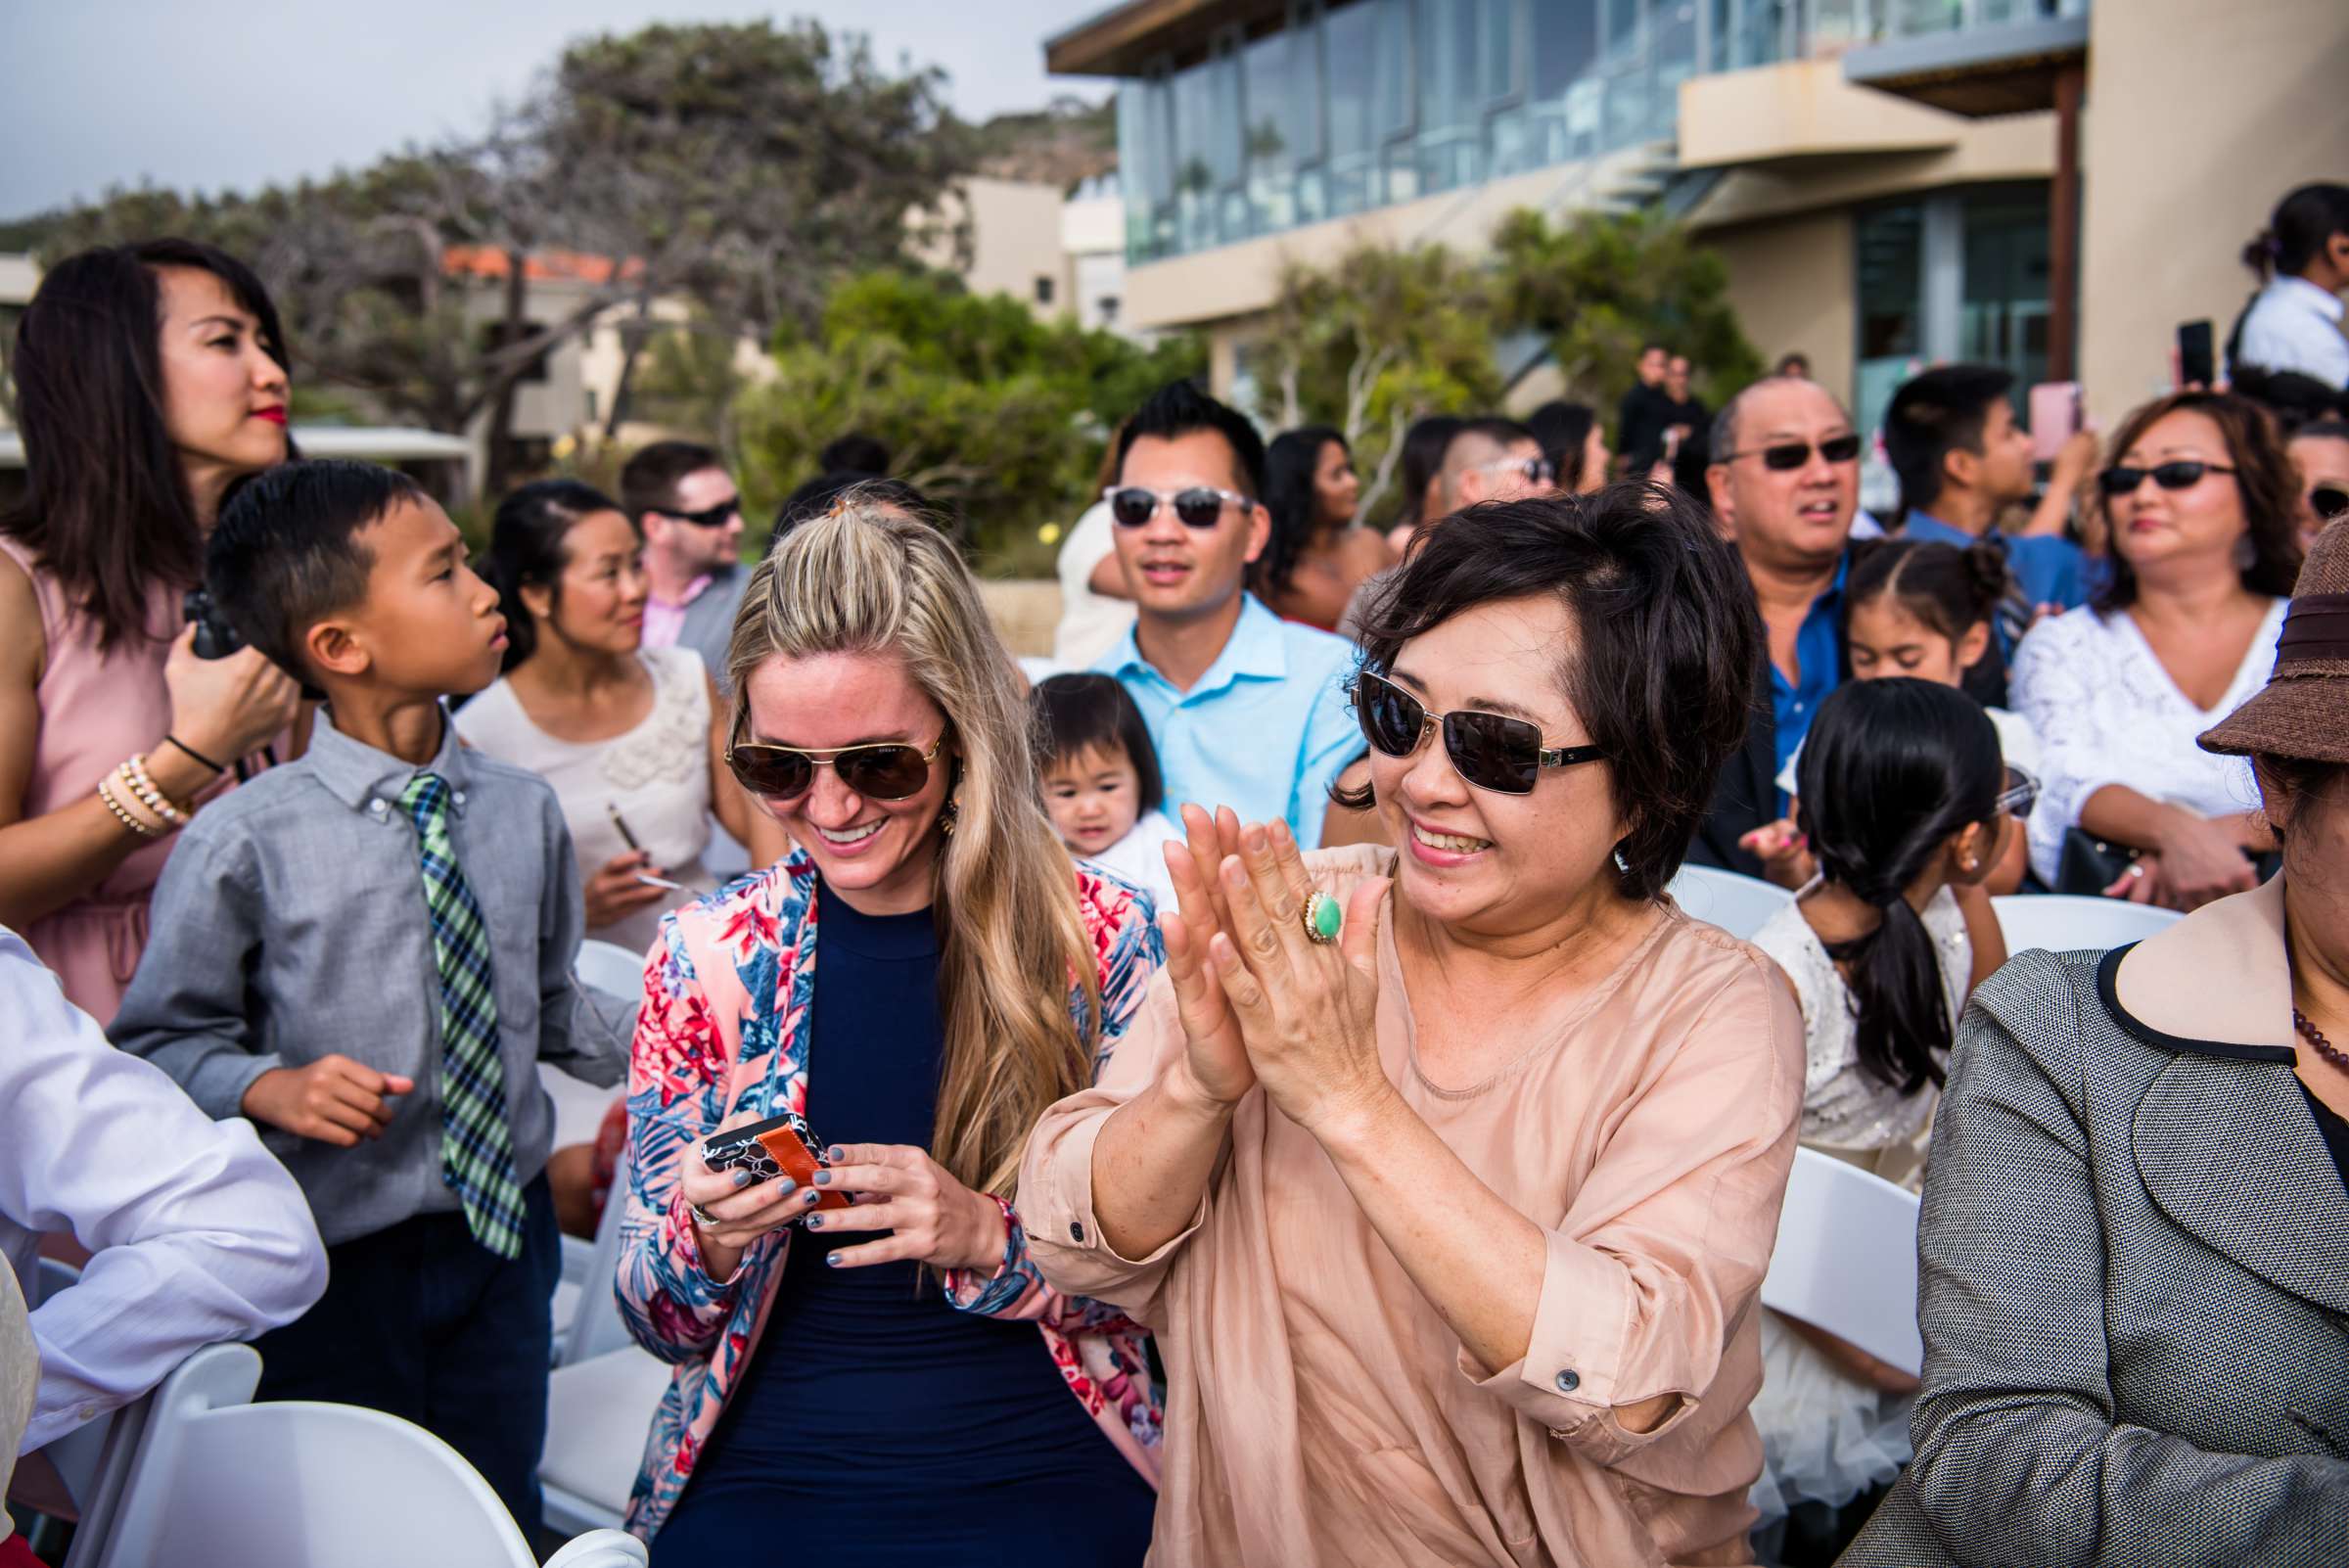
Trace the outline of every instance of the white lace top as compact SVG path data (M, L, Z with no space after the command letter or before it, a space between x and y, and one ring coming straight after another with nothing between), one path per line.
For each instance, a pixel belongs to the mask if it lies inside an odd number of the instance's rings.
M1801 1142L1843 1151L1871 1151L1914 1141L1928 1125L1938 1094L1929 1087L1908 1096L1864 1071L1857 1052L1854 1001L1849 988L1800 908L1799 897L1763 924L1751 942L1780 966L1795 984L1805 1026L1805 1092L1799 1134ZM1920 914L1935 948L1953 1028L1968 990L1973 960L1963 916L1948 887L1937 890Z
M618 737L585 743L561 740L533 723L503 676L459 711L454 721L461 739L487 755L538 772L554 787L571 835L582 881L628 848L612 821L611 808L616 806L659 873L686 888L587 935L640 951L650 947L663 913L715 887L701 861L711 838L710 733L712 718L705 667L699 654L687 647L642 648L637 655L654 680L654 702L643 721Z
M2031 865L2050 887L2055 884L2064 833L2078 823L2082 805L2104 786L2121 785L2211 817L2245 811L2258 805L2253 773L2247 759L2213 756L2197 747L2195 738L2260 690L2271 673L2287 601L2274 600L2222 699L2210 710L2198 708L2179 689L2126 610L2104 616L2086 606L2036 626L2018 645L2010 681L2010 699L2035 729L2042 746L2042 793L2029 824Z

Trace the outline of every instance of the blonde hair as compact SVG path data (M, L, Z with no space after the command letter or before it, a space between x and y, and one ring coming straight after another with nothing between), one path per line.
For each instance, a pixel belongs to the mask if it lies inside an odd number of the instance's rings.
M1044 814L1025 682L992 626L971 576L953 546L935 527L852 490L825 515L793 529L751 576L728 647L734 734L746 724L748 679L768 659L854 653L895 659L946 716L957 756L950 834L943 838L935 873L933 913L940 936L944 1049L931 1155L973 1190L1010 1196L1028 1132L1052 1102L1084 1086L1099 1022L1099 985L1069 860ZM1084 993L1083 1026L1071 1017L1071 986Z

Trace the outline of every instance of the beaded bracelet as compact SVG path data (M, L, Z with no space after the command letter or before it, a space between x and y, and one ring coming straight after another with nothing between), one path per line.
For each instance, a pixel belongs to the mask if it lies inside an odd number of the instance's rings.
M150 826L129 813L112 792L106 779L101 779L97 785L96 792L101 801L122 825L142 839L153 840L162 836L162 829Z
M173 829L185 827L194 807L175 803L155 784L145 765L145 755L136 755L120 765L118 773L129 784L137 798Z

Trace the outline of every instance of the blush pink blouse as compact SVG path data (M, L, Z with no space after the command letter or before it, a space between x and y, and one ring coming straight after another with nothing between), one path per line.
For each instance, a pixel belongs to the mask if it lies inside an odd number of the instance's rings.
M1184 1049L1170 984L1162 973L1097 1085L1053 1106L1031 1138L1019 1191L1034 1263L1052 1285L1121 1306L1158 1332L1170 1380L1154 1568L1419 1568L1419 1564L1641 1565L1744 1563L1762 1453L1747 1407L1761 1381L1757 1301L1796 1143L1803 1075L1801 1017L1759 951L1670 907L1612 975L1557 1015L1525 1019L1520 1051L1481 1084L1435 1084L1420 1070L1405 984L1387 922L1376 1023L1381 1062L1405 1100L1487 1185L1548 1232L1548 1261L1527 1356L1497 1370L1476 1363L1383 1244L1315 1141L1255 1091L1238 1106L1225 1154L1190 1228L1146 1259L1124 1259L1102 1244L1090 1198L1093 1143L1114 1109L1139 1092ZM1308 854L1317 884L1343 901L1359 878L1391 868L1392 851L1362 848ZM1679 1397L1653 1431L1629 1431L1614 1411L1664 1394Z

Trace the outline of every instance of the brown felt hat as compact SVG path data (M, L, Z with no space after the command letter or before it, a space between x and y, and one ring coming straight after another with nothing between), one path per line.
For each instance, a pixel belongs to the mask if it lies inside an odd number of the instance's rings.
M2275 667L2267 686L2198 739L2204 750L2223 755L2265 755L2349 764L2349 518L2329 524L2312 545L2297 580L2279 642Z

